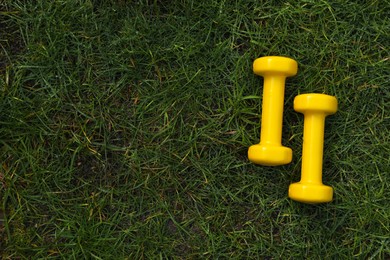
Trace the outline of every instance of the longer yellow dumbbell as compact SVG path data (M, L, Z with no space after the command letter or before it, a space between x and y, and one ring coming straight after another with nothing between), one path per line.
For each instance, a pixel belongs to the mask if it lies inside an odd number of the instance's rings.
M298 66L296 61L287 57L271 56L267 57L258 58L254 61L253 68L254 73L264 77L262 112L261 129L261 134L260 143L250 146L248 152L248 159L254 163L262 165L271 166L281 165L290 163L292 159L292 149L281 145L283 113L285 81L286 77L292 76L297 73Z
M337 110L338 103L335 97L323 94L302 94L294 98L294 110L304 114L304 123L303 142L302 161L301 178L300 182L291 184L289 188L289 197L294 200L306 203L315 203L330 202L333 197L333 188L322 184L322 178L323 150L324 136L324 131L325 117L328 115L334 114Z

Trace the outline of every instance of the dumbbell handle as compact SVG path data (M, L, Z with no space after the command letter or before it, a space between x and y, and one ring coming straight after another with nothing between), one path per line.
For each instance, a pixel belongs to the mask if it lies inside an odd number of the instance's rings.
M281 145L282 127L283 113L284 101L285 77L282 75L268 75L264 77L263 91L262 112L261 129L261 133L260 144L265 145L263 144Z
M303 142L302 159L301 182L304 183L322 184L322 173L323 155L324 133L325 115L323 112L312 111L304 113L304 125Z

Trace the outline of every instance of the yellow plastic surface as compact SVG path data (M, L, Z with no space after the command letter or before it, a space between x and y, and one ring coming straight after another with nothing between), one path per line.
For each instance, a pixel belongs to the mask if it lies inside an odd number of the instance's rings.
M304 114L304 127L303 140L302 161L301 178L300 182L291 184L289 188L289 197L294 200L306 203L322 203L332 201L333 197L333 188L322 183L323 146L324 142L324 130L325 118L327 115L334 114L337 110L337 100L335 97L323 94L304 94L297 96L294 100L294 110L295 110Z
M298 66L296 61L287 57L271 56L255 59L253 66L254 73L264 77L262 112L260 143L250 146L248 152L248 157L251 162L262 165L269 166L274 166L287 164L291 162L292 158L292 150L289 148L281 145L283 113L285 81L286 77L292 76L297 73Z

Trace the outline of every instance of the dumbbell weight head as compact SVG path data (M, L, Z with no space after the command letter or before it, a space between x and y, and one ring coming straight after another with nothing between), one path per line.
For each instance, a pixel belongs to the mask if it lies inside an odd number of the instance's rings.
M291 162L292 158L292 152L291 148L286 147L282 146L271 145L261 144L256 144L249 147L248 154L248 159L253 163L262 165L267 166L275 166L287 164Z
M318 184L304 183L298 182L290 184L288 193L290 198L296 201L311 204L324 203L332 201L333 197L333 187L322 184Z
M297 96L294 100L294 110L303 114L313 112L318 113L324 113L325 115L329 115L333 114L337 112L338 103L335 97L323 94L313 94L302 94Z
M253 70L255 74L261 76L265 77L267 75L278 75L288 77L296 75L298 70L298 65L296 61L290 58L279 56L268 56L256 59L253 64Z

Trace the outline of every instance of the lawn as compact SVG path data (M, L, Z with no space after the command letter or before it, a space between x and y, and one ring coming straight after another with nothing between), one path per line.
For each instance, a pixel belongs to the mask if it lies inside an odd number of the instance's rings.
M0 5L0 259L60 258L73 259L149 259L161 258L188 259L208 258L237 259L390 259L390 253L390 1L367 1L279 1L245 0L228 1L202 0L107 1L89 0L3 0ZM269 55L288 56L299 62L298 74L286 81L283 134L283 144L293 149L293 162L285 166L269 167L251 164L247 157L248 146L259 142L263 78L252 73L252 64L256 58ZM302 149L303 116L292 109L295 95L311 92L335 95L339 103L339 112L326 118L323 181L334 188L334 199L331 203L312 205L292 201L287 197L288 185L299 180Z

